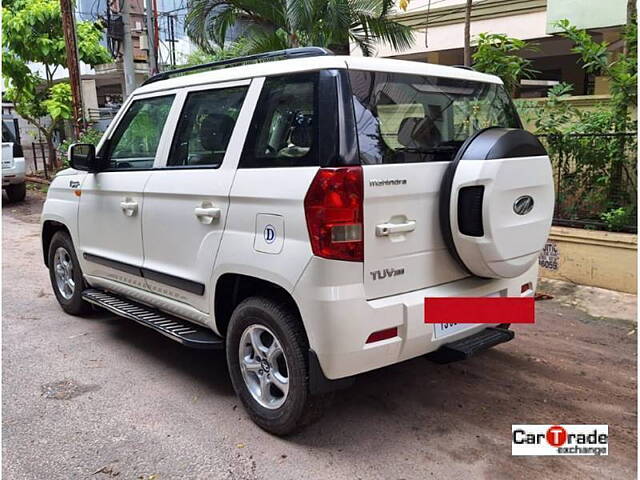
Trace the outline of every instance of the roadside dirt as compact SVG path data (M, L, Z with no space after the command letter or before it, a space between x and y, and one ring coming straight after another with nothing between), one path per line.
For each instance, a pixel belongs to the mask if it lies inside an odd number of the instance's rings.
M2 197L2 214L10 216L24 222L31 223L38 223L40 219L40 214L42 210L42 206L46 198L46 194L34 188L28 188L25 201L13 203L9 202L4 191Z
M475 479L573 479L636 479L636 330L630 323L596 318L553 300L537 302L537 324L515 326L516 339L463 363L438 366L420 358L360 376L353 387L338 394L323 418L300 434L283 440L264 433L247 418L232 391L222 355L188 350L144 328L103 313L87 319L63 315L51 293L47 273L41 261L38 220L41 199L31 192L28 202L20 205L3 205L3 474L12 479L126 478L154 478L295 479L424 479L428 478ZM610 454L606 457L511 457L511 424L609 424ZM57 399L43 393L64 389Z
M538 292L543 292L552 295L556 301L566 306L575 307L596 318L600 317L617 319L637 324L637 295L595 287L579 285L564 281L542 278L538 284Z

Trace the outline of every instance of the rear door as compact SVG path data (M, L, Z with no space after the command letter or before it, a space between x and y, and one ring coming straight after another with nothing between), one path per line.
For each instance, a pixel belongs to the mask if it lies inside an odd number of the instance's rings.
M377 298L429 287L457 280L469 275L451 255L445 245L439 223L439 206L442 178L452 159L466 138L473 132L491 124L515 128L520 124L508 97L499 84L406 74L349 70L364 178L364 281L367 298Z
M167 159L151 175L144 190L145 208L142 222L144 254L143 274L151 291L189 305L205 313L209 312L211 293L209 283L226 220L229 206L229 194L259 89L257 85L252 86L249 79L211 86L190 88L182 91L178 100L182 105Z

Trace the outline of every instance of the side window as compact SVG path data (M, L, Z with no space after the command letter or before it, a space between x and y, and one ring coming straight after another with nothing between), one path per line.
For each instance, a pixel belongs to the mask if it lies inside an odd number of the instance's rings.
M317 102L317 73L270 77L265 80L258 104L246 140L240 164L244 168L303 166L312 166L319 165L317 150L318 139Z
M108 168L113 170L144 169L152 168L162 132L174 98L173 95L137 100L132 103L117 127L107 146L106 162L108 160Z
M191 93L188 95L181 113L167 164L172 167L183 167L200 166L219 167L223 160L233 130L247 91L247 87L235 87Z

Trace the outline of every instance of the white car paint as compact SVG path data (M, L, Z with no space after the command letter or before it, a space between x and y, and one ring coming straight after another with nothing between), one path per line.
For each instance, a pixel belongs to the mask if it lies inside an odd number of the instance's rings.
M235 176L244 138L258 98L262 82L242 80L213 85L188 88L180 91L175 101L165 128L170 132L176 130L178 115L189 93L199 91L242 86L250 87L237 121L238 128L234 130L222 164L219 168L185 169L165 169L169 151L166 147L157 155L157 169L152 172L144 192L144 211L142 228L144 232L144 268L195 281L207 285L210 279L228 216L229 206L229 193ZM213 304L212 289L206 286L202 296L183 291L169 291L180 296L176 298L204 313L209 313ZM154 293L166 290L166 285L147 279L147 288ZM198 213L208 208L218 212L218 218L198 217Z
M173 78L140 87L127 101L98 145L98 151L110 136L132 101L149 96L176 93L152 170L91 173L64 171L53 180L41 220L63 223L71 233L88 284L117 292L208 327L220 334L214 313L215 291L218 280L226 273L247 275L272 282L291 294L297 305L312 349L316 352L326 377L335 379L385 366L436 350L441 344L475 333L480 327L435 340L432 325L425 324L422 316L424 296L521 296L521 284L530 283L535 291L537 264L509 279L486 279L470 276L453 260L442 242L437 217L438 194L446 162L363 166L365 263L328 260L312 255L303 204L306 192L319 167L237 169L238 158L265 77L278 74L341 68L442 76L501 84L499 78L472 71L419 63L380 59L328 56L262 63ZM252 82L221 169L205 170L164 170L177 118L188 91ZM85 253L112 258L129 264L199 281L205 284L204 296L191 295L83 259ZM277 233L282 235L279 254L256 247L264 214L282 217ZM416 224L411 233L380 237L374 234L376 226L399 216ZM204 202L221 209L220 221L204 226L193 213ZM374 283L369 272L377 269L404 268L406 273L394 283ZM370 180L406 178L406 188L400 191L369 186ZM398 326L398 337L370 344L364 343L371 332ZM120 204L125 201L137 203L137 212L129 217ZM501 187L506 189L510 178L504 178Z
M2 188L6 187L10 185L17 185L25 182L26 170L26 165L24 157L13 157L13 142L2 142Z
M487 204L483 210L483 223L486 234L482 237L471 237L457 231L452 235L458 251L466 259L471 270L483 276L491 278L508 278L523 274L538 257L540 245L546 241L551 224L551 218L548 213L553 210L553 184L548 181L552 177L551 166L547 156L494 160L486 162L478 161L462 161L456 172L451 198L451 225L457 225L458 221L456 208L459 189L468 186L484 185L485 191L484 200ZM535 196L537 200L530 214L523 216L515 214L513 210L513 199L525 194Z
M229 81L270 76L286 73L294 73L327 69L344 69L404 73L420 75L430 75L451 78L473 80L490 83L503 84L499 77L470 70L417 62L388 59L355 57L347 56L319 56L253 64L227 68L173 78L139 87L133 94L135 96L147 93Z
M468 275L447 251L438 222L438 210L441 181L449 162L431 162L427 163L373 165L363 167L365 190L364 217L365 253L364 269L365 273L364 284L367 299L373 299L458 280ZM391 222L396 223L415 222L415 229L411 232L380 236L376 236L376 226ZM403 269L404 273L389 281L374 279L371 273L386 269ZM381 187L372 186L380 179L400 180L404 184Z
M472 277L427 288L368 301L361 273L356 266L347 262L339 262L313 257L296 286L293 295L300 308L310 342L319 359L325 375L331 379L337 379L396 363L437 350L441 345L470 335L487 326L483 325L448 337L434 339L434 325L424 323L424 301L425 297L482 296L502 296L521 297L520 286L531 281L533 288L523 296L532 296L536 286L538 267L536 263L524 274L514 278L497 280ZM365 343L371 333L394 327L398 327L398 336L393 338L369 344Z

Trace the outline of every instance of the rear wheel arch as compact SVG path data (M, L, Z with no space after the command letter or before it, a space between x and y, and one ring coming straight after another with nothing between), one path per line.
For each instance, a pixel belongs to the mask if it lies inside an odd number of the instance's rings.
M43 224L41 237L42 241L43 257L45 266L49 267L48 262L48 257L49 247L52 239L55 233L59 231L65 231L71 238L71 233L67 226L60 222L53 220L46 220Z
M217 331L222 337L226 337L229 323L233 312L239 304L249 297L259 297L277 300L294 313L303 335L303 347L308 350L309 388L312 395L324 395L336 390L349 387L353 382L353 377L348 377L336 380L330 380L325 376L317 356L313 349L298 306L293 296L284 288L272 282L252 276L235 273L225 273L218 278L214 292L214 312Z
M216 327L220 335L225 336L234 309L245 299L254 296L267 297L281 302L287 306L295 313L306 336L306 330L297 304L291 294L281 286L269 281L256 277L234 273L225 273L218 278L214 292L214 311Z

